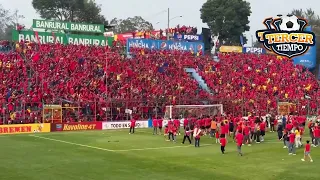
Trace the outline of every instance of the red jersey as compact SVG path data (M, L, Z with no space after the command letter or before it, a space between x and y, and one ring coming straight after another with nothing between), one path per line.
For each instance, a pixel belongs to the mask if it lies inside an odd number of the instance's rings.
M158 127L158 123L157 119L153 119L152 124L153 122L153 127Z
M315 128L313 132L314 133L314 137L317 138L319 138L320 136L320 129L319 128Z
M227 140L226 142L226 138L220 138L220 142L221 146L226 146Z
M278 120L276 118L274 121L274 122L275 127L278 123Z
M229 124L227 124L229 123L225 124L225 132L228 133L229 131Z
M205 125L206 127L211 125L211 119L209 118L205 120Z
M286 125L286 129L289 131L291 131L293 127L293 124L290 123Z
M245 126L243 133L244 131L244 135L249 135L250 133L250 128L247 126Z
M237 146L241 146L243 141L244 137L242 133L237 133L236 137L237 145Z
M310 148L311 150L310 145L311 144L306 144L305 147L305 152L310 152Z
M216 131L215 136L217 139L220 137L219 133L220 132Z
M240 122L238 126L237 125L237 129L238 133L240 131L242 131L242 124Z
M293 133L292 132L289 136L289 142L291 143L295 143L295 134Z
M137 120L133 119L131 120L130 121L130 127L135 127L136 123L136 121Z
M166 129L165 127L164 134L168 134L169 132L169 128L167 127Z
M175 119L174 122L174 124L176 127L180 127L180 120Z
M183 123L185 125L183 126L188 126L189 123L188 119L184 119Z
M177 132L177 129L174 125L171 130L171 131L175 136Z
M219 127L221 128L221 134L226 134L227 133L225 124L224 126Z
M266 125L263 121L261 124L260 122L260 129L261 131L265 131L266 127Z
M200 126L205 126L205 119L198 120L200 121Z
M161 127L163 126L163 120L162 119L158 119L158 126Z

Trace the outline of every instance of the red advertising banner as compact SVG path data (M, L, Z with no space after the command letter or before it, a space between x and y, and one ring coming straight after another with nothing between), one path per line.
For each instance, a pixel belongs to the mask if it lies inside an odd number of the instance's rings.
M94 130L101 130L102 128L102 122L76 122L72 123L60 123L52 124L51 127L51 131L77 131Z
M118 34L114 36L114 39L115 41L120 40L126 40L130 38L133 38L133 34L131 33L125 33L123 34ZM160 31L150 31L152 32L148 32L147 31L146 36L147 39L151 37L151 36L156 37L160 35ZM136 32L135 34L135 38L143 38L144 36L144 32Z

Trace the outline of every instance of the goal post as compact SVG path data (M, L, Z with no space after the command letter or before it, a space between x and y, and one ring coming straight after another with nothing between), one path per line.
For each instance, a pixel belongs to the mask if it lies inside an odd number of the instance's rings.
M172 105L166 106L164 118L165 120L177 118L181 119L192 116L192 117L211 116L218 115L222 115L223 113L223 105L221 104L213 104L211 105Z

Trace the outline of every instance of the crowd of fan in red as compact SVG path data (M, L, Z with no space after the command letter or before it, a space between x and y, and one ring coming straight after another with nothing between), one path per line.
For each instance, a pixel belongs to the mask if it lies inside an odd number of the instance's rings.
M123 120L128 118L125 110L130 109L142 119L146 119L155 113L162 114L166 105L175 104L199 104L207 101L216 103L223 102L228 113L240 113L244 108L246 112L256 113L275 110L277 100L298 102L297 111L302 114L307 114L306 105L310 103L311 112L317 113L317 98L320 96L316 79L311 73L300 66L293 66L292 62L284 60L279 60L272 56L247 54L223 54L219 56L221 62L215 62L211 58L204 56L195 57L191 52L167 51L150 51L139 49L132 49L130 58L124 55L121 48L77 46L73 45L47 44L37 45L32 43L26 44L21 42L14 52L0 54L0 90L1 100L0 115L4 123L29 123L41 121L43 115L42 111L43 105L54 104L61 104L65 107L63 111L63 120L68 122L94 120ZM183 68L195 68L204 79L212 91L207 92L199 87L198 83ZM305 99L305 95L310 96L310 100Z

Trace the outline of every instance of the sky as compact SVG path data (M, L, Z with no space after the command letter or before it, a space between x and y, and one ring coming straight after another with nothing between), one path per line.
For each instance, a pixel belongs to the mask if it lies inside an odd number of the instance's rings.
M179 24L184 25L196 26L198 30L203 27L207 27L200 18L200 9L206 0L130 0L96 0L96 3L101 4L102 8L102 14L109 20L113 19L114 17L122 19L134 16L141 16L153 24L155 29L163 29L167 27L167 19L168 15L167 10L169 8L170 20L170 27L173 27ZM264 28L262 21L267 17L274 17L279 14L286 14L290 13L292 9L303 9L312 8L316 13L320 15L320 0L314 0L269 0L265 1L259 0L247 0L251 5L252 15L249 17L251 30L245 33L245 34L248 39L248 45L251 46L252 37L255 38L255 31ZM40 18L32 6L32 0L0 0L0 4L6 9L14 10L18 10L20 15L22 15L26 18L19 19L19 23L25 24L27 28L32 26L32 19L38 19Z

